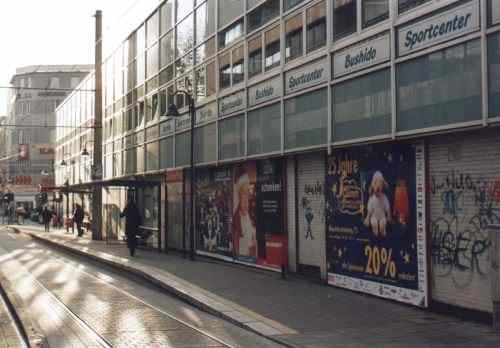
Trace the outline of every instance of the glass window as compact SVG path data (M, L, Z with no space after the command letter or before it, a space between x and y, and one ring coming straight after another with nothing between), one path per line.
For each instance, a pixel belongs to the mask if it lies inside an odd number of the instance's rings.
M479 40L475 40L421 57L401 64L397 67L398 111L397 127L399 131L411 130L448 124L476 120L481 118L481 53Z
M146 145L146 161L147 171L158 170L159 168L159 143L156 141L157 142L153 142Z
M220 89L223 89L231 86L231 68L230 55L231 54L227 53L224 55L219 57L219 85Z
M265 71L269 70L277 66L279 66L280 62L280 29L279 25L268 31L265 34Z
M180 23L179 23L177 27L177 31L176 48L178 53L177 56L182 56L189 51L194 48L194 30L193 15L190 15Z
M159 34L159 12L157 11L147 20L146 25L147 43L147 47L149 47L158 40Z
M197 128L195 130L195 163L206 163L216 161L216 129L216 125L217 124L213 123L206 126Z
M201 68L196 69L195 74L196 96L195 94L197 100L202 100L205 96L206 98L206 89L205 84L206 86L205 75L205 67L201 67Z
M356 0L334 0L333 34L335 39L343 37L356 32L357 21L356 8Z
M232 81L233 85L237 84L243 81L244 79L244 49L243 45L232 51L232 62L233 60L232 67Z
M196 43L199 44L215 32L215 0L209 0L201 6L196 9Z
M498 78L500 75L500 34L496 33L488 37L488 57L489 87L489 111L490 117L500 117L500 79Z
M262 40L260 34L258 36L248 41L248 52L249 56L248 61L248 73L250 78L259 74L262 72Z
M162 89L159 93L159 115L161 116L165 116L167 111L167 93L166 89Z
M284 9L287 10L304 1L305 0L284 0Z
M334 137L334 141L340 141L357 138L363 138L373 136L389 134L391 131L391 103L390 80L390 69L380 71L335 85L333 93L334 106L333 119L334 129L333 133Z
M323 46L326 44L326 4L324 1L308 9L306 14L307 20L307 52L310 52Z
M136 61L137 67L137 85L141 85L144 83L145 79L145 74L146 70L145 63L145 55L143 54L138 56Z
M308 93L285 101L285 148L290 149L325 144L327 139L327 89Z
M372 25L382 21L389 18L389 0L363 0L362 4L362 8L363 26L364 28Z
M136 173L136 168L137 158L136 149L134 148L130 148L125 151L125 164L126 174L132 174Z
M176 0L176 13L177 21L178 21L184 18L193 8L193 4L194 4L193 0Z
M168 34L161 38L160 42L161 50L160 54L161 68L163 68L172 62L174 58L174 48L173 31L172 31L168 33Z
M189 71L193 66L193 57L192 52L190 52L185 55L177 60L176 63L176 76L180 76Z
M135 122L136 127L140 127L143 125L145 113L145 103L146 102L143 101L139 102L137 108L138 106L137 115L137 119L136 124Z
M208 40L203 44L196 48L196 54L195 52L196 58L196 64L198 64L202 62L206 59L214 55L215 53L215 38L212 38Z
M248 115L248 154L252 155L277 151L281 149L281 118L280 103L278 103L273 105L249 112Z
M215 61L210 63L209 63L206 68L206 87L207 91L206 92L208 97L216 93L216 72Z
M399 13L402 13L409 10L413 8L421 5L427 2L429 2L432 0L399 0Z
M242 36L243 32L243 19L233 24L227 28L223 31L219 33L219 49L225 47L236 40ZM220 1L219 4L221 3Z
M135 148L136 152L136 158L137 162L136 171L137 173L141 173L145 172L145 160L144 145L142 145Z
M160 72L160 85L164 85L164 84L169 82L170 81L174 78L174 64L172 64Z
M170 168L174 166L173 155L173 146L173 137L169 137L161 140L160 141L160 167L161 169Z
M223 27L244 13L244 0L232 0L230 1L218 1L218 23L219 29Z
M226 159L240 157L244 156L245 139L244 120L243 115L239 115L219 122L219 133L220 147L219 151L220 155L220 159Z
M154 44L147 52L147 68L146 72L147 74L147 78L154 76L158 73L159 69L159 59L158 44Z
M267 0L261 5L250 13L247 18L247 31L249 33L263 25L279 15L279 6L280 8L279 0Z
M137 53L136 48L137 50L136 38L136 34L134 31L129 37L127 41L127 45L128 49L127 54L127 62L130 63L135 59Z
M136 44L137 42L136 54L138 55L144 52L146 45L146 34L145 25L143 24L136 32Z
M175 136L175 166L177 167L182 166L186 166L190 164L190 145L191 137L190 130L186 132L182 133Z
M160 25L161 35L165 34L168 30L172 28L173 24L173 6L172 1L167 1L161 6L160 11Z
M285 26L285 53L286 63L302 55L303 53L302 33L303 29L302 17L302 13L297 15L286 21Z

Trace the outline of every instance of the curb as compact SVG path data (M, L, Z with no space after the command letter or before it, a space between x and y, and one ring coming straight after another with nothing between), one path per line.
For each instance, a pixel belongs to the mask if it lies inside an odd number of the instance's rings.
M11 282L0 272L0 294L6 302L7 305L19 330L23 340L30 348L38 347L43 348L48 348L48 343L45 336L42 331L28 313L29 312L24 303L17 294L14 289Z
M162 274L156 276L150 274L146 271L133 266L133 261L128 264L123 263L104 257L107 255L113 258L121 258L112 255L97 251L85 251L75 247L58 242L52 240L39 235L35 232L29 231L29 227L22 231L17 227L9 226L17 233L23 233L38 241L66 251L107 265L115 269L128 272L160 288L181 300L205 312L223 319L233 324L288 348L300 348L301 346L291 343L277 336L296 334L298 333L277 323L269 324L263 321L271 321L271 320L260 316L256 313L251 312L247 309L238 305L220 298L213 298L218 296L210 293L202 288L192 289L197 287L182 279L172 275L165 271L161 271Z

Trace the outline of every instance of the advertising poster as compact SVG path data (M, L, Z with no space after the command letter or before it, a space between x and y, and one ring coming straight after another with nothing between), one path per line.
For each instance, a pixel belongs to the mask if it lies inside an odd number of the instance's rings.
M232 228L232 221L231 217L232 205L232 172L230 168L222 168L218 169L202 169L197 172L196 193L197 204L196 205L196 216L198 236L197 248L201 251L217 254L228 257L232 257L233 253Z
M286 241L283 223L283 164L281 160L264 160L258 162L256 206L257 224L257 247L258 263L265 266L276 267L281 267L283 261L283 250L286 246Z
M258 258L257 241L256 208L256 187L257 177L256 162L251 161L243 164L234 165L233 186L233 228L234 250L235 255L238 260L243 262L256 263Z
M423 307L427 306L425 268L425 230L423 226L424 212L422 195L424 191L423 146L405 144L362 147L335 151L334 155L329 158L326 185L327 253L329 280L330 284L387 298Z

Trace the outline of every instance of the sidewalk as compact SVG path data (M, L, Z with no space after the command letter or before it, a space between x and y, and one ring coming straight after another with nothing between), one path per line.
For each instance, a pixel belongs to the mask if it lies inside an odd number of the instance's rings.
M487 326L437 314L366 295L314 283L293 277L286 280L281 279L280 274L243 267L198 257L194 263L174 253L166 254L153 251L138 250L138 256L131 259L125 246L75 237L59 231L44 233L42 228L27 226L12 226L44 241L109 264L145 278L162 287L168 291L209 312L221 316L246 328L293 347L360 347L364 346L389 347L440 347L451 344L457 347L485 347L500 346L500 335Z
M1 298L0 299L0 347L13 348L23 347L23 342L20 336L15 327L14 321L10 316L6 307Z

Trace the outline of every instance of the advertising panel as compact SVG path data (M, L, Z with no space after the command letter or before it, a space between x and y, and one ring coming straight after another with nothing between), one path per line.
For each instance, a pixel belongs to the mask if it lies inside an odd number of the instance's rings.
M424 150L422 145L400 144L392 145L361 147L336 151L329 159L326 184L327 254L329 280L330 284L423 307L427 306L427 292L424 211L423 207L425 187Z

